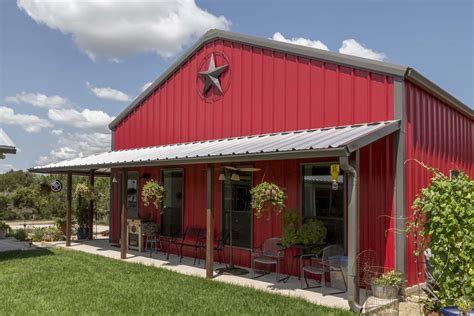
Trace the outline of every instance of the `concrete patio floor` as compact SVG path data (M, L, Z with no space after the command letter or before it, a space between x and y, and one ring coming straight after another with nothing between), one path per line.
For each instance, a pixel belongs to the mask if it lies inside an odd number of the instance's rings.
M7 251L28 250L36 249L36 245L30 245L30 243L26 241L19 241L13 238L7 238L3 239L0 239L0 252Z
M299 279L294 276L290 277L287 283L280 282L276 282L276 275L273 273L263 276L257 279L252 279L252 275L249 268L250 273L241 276L223 275L215 274L214 281L230 283L237 285L250 287L277 294L298 297L319 305L340 308L348 310L349 306L346 297L346 293L342 294L330 295L323 296L321 292L321 288L309 289L301 289ZM180 264L178 256L171 254L169 260L166 260L166 255L161 252L153 252L152 257L147 253L128 250L126 262L135 263L140 263L149 266L157 267L177 272L182 274L196 276L205 278L206 272L203 259L199 264L193 265L194 258L184 257ZM99 239L90 241L72 242L70 249L120 260L120 249L116 247L111 246L108 239ZM44 242L40 245L44 247L51 246L65 248L65 242ZM214 268L216 269L224 267L224 265L215 263ZM337 289L326 288L326 292L337 291L341 291Z

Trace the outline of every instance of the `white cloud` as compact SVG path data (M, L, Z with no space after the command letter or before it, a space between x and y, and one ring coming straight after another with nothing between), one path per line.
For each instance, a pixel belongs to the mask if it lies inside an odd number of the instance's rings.
M63 134L63 130L61 129L54 129L51 131L51 135L52 134L56 136L59 136Z
M146 90L147 88L153 84L153 82L148 82L146 83L142 86L140 91L142 92Z
M22 91L24 92L18 93L14 96L9 96L5 97L5 103L18 103L16 104L24 103L29 104L36 107L49 109L52 108L68 108L72 106L72 103L66 98L57 95L49 96L39 93L29 93Z
M386 55L383 53L376 52L371 49L366 47L362 44L358 42L354 39L347 39L342 42L342 46L339 49L339 53L351 55L371 59L381 61L383 61L387 59Z
M87 87L99 98L112 100L117 101L131 101L131 97L121 91L108 87L99 88L94 86L88 82L86 82Z
M24 114L18 114L14 112L14 110L8 107L0 106L0 123L11 125L15 125L19 126L27 132L34 133L39 132L43 128L48 128L53 126L49 121L38 117L39 116Z
M294 37L290 39L285 38L280 32L276 32L275 34L274 32L272 39L277 41L306 46L319 49L325 50L329 50L327 46L322 42L318 40L312 40L301 37Z
M80 112L74 109L48 109L48 115L49 119L55 122L68 126L84 129L93 129L99 132L109 132L108 125L114 118L110 116L106 113L99 110L95 110L85 109Z
M65 160L88 156L94 154L105 152L110 150L111 141L111 137L110 133L67 133L59 137L56 147L50 152L48 156L40 156L36 163L38 165L43 165L60 161Z
M113 0L95 1L79 1L71 0L53 1L31 0L18 0L17 5L39 24L43 24L52 29L58 30L65 34L71 34L75 44L93 60L99 57L105 57L112 61L116 62L127 56L138 53L154 52L163 57L170 57L178 53L182 47L212 28L229 29L231 22L223 16L216 16L197 6L194 0L154 1L117 1Z
M369 48L365 47L365 45L358 42L354 39L347 39L342 41L342 45L339 49L339 53L351 55L371 59L381 61L383 61L387 59L386 55L383 53L376 52ZM313 40L300 37L294 37L290 39L285 38L279 31L273 34L272 39L278 41L321 49L324 50L329 50L329 48L322 42L318 40Z

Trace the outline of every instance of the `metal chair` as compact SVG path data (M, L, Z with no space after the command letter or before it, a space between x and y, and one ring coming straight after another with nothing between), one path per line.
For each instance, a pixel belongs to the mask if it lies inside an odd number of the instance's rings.
M276 265L276 279L278 283L286 278L280 280L280 269L281 265L280 262L284 260L284 252L285 248L282 246L280 238L270 238L265 240L262 246L253 250L252 253L251 264L252 262L252 275L253 279L255 279L270 273L270 271L261 273L255 277L255 265L256 263L264 265Z
M146 223L144 224L143 225L143 231L146 238L145 247L145 253L149 247L150 251L150 256L151 258L152 254L153 249L157 249L159 244L161 250L163 250L161 239L159 237L158 230L158 225L154 223Z
M340 257L344 255L344 249L339 245L331 245L326 247L320 252L317 254L305 254L301 255L300 260L301 282L301 288L304 288L303 279L306 284L306 289L323 287L322 295L346 293L347 289L347 285L342 268ZM335 292L325 293L326 284L325 275L330 272L340 272L345 286L345 290ZM318 285L310 287L308 281L306 274L320 275L321 279ZM304 265L305 259L310 259L311 264L306 266Z

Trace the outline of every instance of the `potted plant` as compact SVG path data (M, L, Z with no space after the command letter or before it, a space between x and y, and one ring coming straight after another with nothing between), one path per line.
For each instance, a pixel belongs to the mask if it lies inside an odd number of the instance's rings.
M394 299L398 298L399 289L403 286L403 275L401 272L390 270L375 278L370 282L373 294L375 297L385 299Z
M297 244L310 245L321 244L327 236L327 230L323 223L316 219L311 219L300 226L300 213L294 209L288 209L283 212L280 220L283 228L282 243L285 246L289 246Z
M11 230L10 226L3 221L0 221L0 239L4 239L9 231Z
M149 206L150 202L154 205L157 210L160 209L160 206L166 195L166 189L160 184L155 180L151 179L144 184L141 194L144 206ZM159 211L162 212L162 210Z
M269 209L273 208L275 212L280 213L285 207L285 201L287 197L286 193L279 186L274 183L266 182L262 182L250 190L251 196L252 197L251 204L252 208L255 210L255 214L257 218L261 217L264 212Z
M91 200L93 201L97 199L98 195L96 190L92 187L85 184L78 184L76 187L75 194L76 202L75 217L77 221L78 226L77 233L77 237L79 240L83 239L87 239L89 235L89 229L88 225L89 217L89 204Z

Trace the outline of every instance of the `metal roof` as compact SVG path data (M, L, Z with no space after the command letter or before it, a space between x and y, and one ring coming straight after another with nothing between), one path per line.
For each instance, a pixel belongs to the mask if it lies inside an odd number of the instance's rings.
M30 172L47 173L53 173L71 171L85 172L96 169L127 167L175 165L185 164L247 161L320 157L346 156L364 146L396 131L400 128L400 121L385 121L354 125L276 133L185 143L116 151L111 151L82 158L78 158L44 166L31 168Z
M400 78L405 78L417 84L421 83L424 88L433 93L444 101L474 119L474 110L417 72L412 68L405 66L382 62L369 59L312 48L295 44L286 43L264 38L246 35L233 32L212 29L207 32L174 63L145 90L130 103L108 126L112 130L139 105L158 88L163 84L177 71L200 49L207 43L213 41L220 39L275 51L298 56L325 61L356 68L389 75Z
M14 143L13 142L5 132L0 127L0 153L6 153L15 154L16 152L16 148Z

